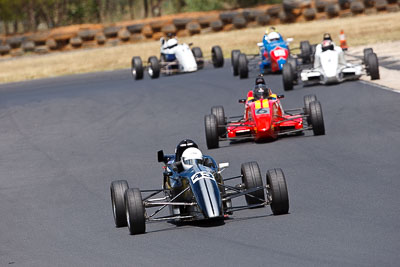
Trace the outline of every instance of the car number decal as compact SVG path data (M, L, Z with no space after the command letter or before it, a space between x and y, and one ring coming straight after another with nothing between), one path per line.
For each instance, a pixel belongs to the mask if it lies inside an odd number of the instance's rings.
M275 57L282 57L286 55L285 50L281 49L278 49L274 50L274 53Z
M191 176L191 179L193 183L195 183L202 179L208 179L215 180L213 175L211 173L202 171L203 172L198 172Z
M270 113L269 108L259 108L261 109L256 109L255 114L256 112L256 115L268 114Z

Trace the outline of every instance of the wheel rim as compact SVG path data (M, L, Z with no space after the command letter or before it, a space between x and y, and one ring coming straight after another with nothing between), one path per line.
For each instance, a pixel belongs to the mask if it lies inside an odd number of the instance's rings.
M152 77L154 73L153 69L150 67L148 70L149 75Z
M136 76L136 70L137 69L133 68L132 68L131 72L132 70L132 74L135 78Z
M131 229L130 218L129 214L129 210L127 208L126 210L126 214L127 220L128 228Z

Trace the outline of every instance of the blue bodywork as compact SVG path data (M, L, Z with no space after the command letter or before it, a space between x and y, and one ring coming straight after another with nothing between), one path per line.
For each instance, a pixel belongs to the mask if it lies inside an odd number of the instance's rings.
M279 40L273 41L268 41L267 35L264 35L262 43L263 43L263 47L260 50L261 59L261 63L259 65L261 75L262 74L264 74L267 70L271 71L271 51L273 51L276 47L280 47L289 51L289 48L286 42L280 34L279 33L280 38ZM287 60L282 58L278 60L278 62L279 70L282 71L283 66L286 62ZM268 57L267 59L264 55L265 50L266 51L268 52Z
M191 190L181 196L181 201L191 201L195 199L198 206L194 212L199 212L198 218L201 219L217 218L223 216L223 212L221 194L216 180L218 177L218 165L212 157L208 156L204 156L204 161L209 163L204 165L198 164L187 170L178 171L174 165L175 163L175 155L168 155L168 162L164 174L166 181L175 196L177 195L189 186Z

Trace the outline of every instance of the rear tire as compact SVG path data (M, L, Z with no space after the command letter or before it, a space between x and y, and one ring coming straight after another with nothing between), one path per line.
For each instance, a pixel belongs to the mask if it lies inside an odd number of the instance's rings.
M241 53L239 56L238 61L238 70L240 79L248 78L248 72L249 74L248 66L248 62L247 58L245 54Z
M308 125L311 125L310 112L310 103L314 101L317 101L317 99L316 95L308 95L304 96L304 107L305 115L307 115L307 121Z
M272 169L267 171L267 175L266 177L268 190L267 191L272 200L271 205L271 209L274 215L278 215L287 214L289 211L289 200L287 186L284 174L282 170L278 168L279 169Z
M148 60L149 67L148 68L148 72L149 76L153 79L159 78L160 74L160 65L159 60L154 56L150 56Z
M206 115L204 120L205 122L205 130L207 147L209 149L219 148L218 126L217 118L215 115L211 114L210 115Z
M143 65L142 61L140 57L133 57L131 63L131 73L133 77L135 80L139 80L143 78L144 68L143 70Z
M368 65L368 61L367 59L368 55L373 53L373 49L371 48L365 48L363 51L363 63L366 65Z
M132 235L145 233L145 211L140 190L136 188L131 188L125 191L125 202L126 214L128 226L129 231Z
M215 68L219 68L223 67L224 63L224 59L222 50L220 46L213 46L212 49L211 53L212 55L212 61Z
M324 135L325 133L325 128L324 123L322 110L321 105L319 101L315 101L310 103L310 120L311 122L314 135Z
M282 72L283 86L285 91L289 91L294 89L293 88L294 75L292 67L289 63L285 63L283 66Z
M124 195L126 190L129 188L128 183L126 180L116 180L118 181L113 181L110 186L111 195L111 199L113 211L114 220L116 227L123 227L127 226L127 220L125 210Z
M371 80L375 80L380 79L379 66L379 64L377 56L375 53L369 53L367 57L367 66Z
M196 60L198 69L202 69L204 66L204 60L202 51L200 47L193 47L192 50L192 52Z
M241 166L242 181L244 184L246 189L251 189L257 187L263 186L262 177L259 167L257 162L246 162L248 163L243 163ZM245 195L247 205L260 204L264 202L265 200L264 190L262 189L261 189L251 193L249 194L255 197L248 196L250 195Z
M211 114L215 115L217 120L218 128L218 136L223 137L227 136L226 135L226 120L223 106L213 106L211 109Z
M303 62L304 64L311 63L311 57L312 51L311 46L309 42L310 41L301 41L300 43L301 57L303 60Z
M239 66L238 59L239 61L240 50L232 50L231 55L231 61L233 74L234 76L238 76L239 75L238 64Z

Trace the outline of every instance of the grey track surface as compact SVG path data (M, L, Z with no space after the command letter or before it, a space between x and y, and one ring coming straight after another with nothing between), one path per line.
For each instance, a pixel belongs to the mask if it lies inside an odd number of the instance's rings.
M222 148L208 151L205 145L203 118L213 105L223 104L227 115L241 115L244 109L238 102L253 84L254 79L242 80L232 77L228 66L217 70L210 67L196 73L162 78L155 80L132 81L129 70L67 77L4 85L0 85L0 266L81 266L398 266L400 259L400 174L399 170L400 148L400 95L362 82L349 82L334 86L296 87L294 91L285 93L283 106L287 108L303 107L303 95L315 93L322 104L327 132L325 136L314 137L309 132L304 136L286 138L270 143L257 144L252 142L236 144L222 143ZM170 153L181 138L191 138L197 141L205 153L214 156L218 162L230 161L231 167L224 172L225 176L239 174L241 162L257 160L264 175L269 168L282 168L286 175L290 199L290 215L272 216L269 208L237 212L222 226L189 225L179 226L164 222L147 224L147 234L130 237L127 228L115 228L112 216L109 188L111 180L125 178L131 186L143 189L158 188L161 184L161 165L155 161L158 148ZM280 75L265 76L269 84L277 93L283 93Z

